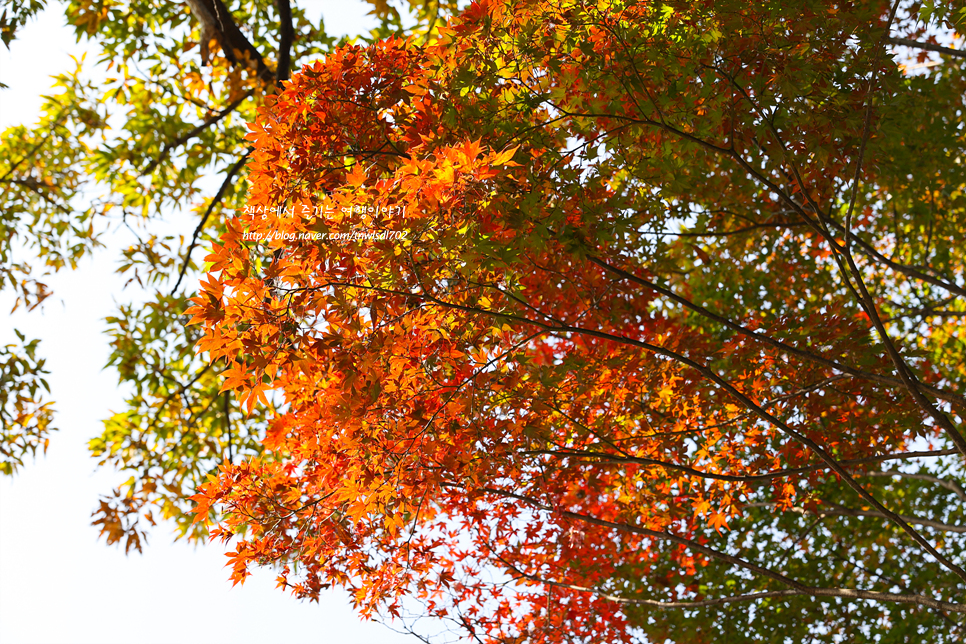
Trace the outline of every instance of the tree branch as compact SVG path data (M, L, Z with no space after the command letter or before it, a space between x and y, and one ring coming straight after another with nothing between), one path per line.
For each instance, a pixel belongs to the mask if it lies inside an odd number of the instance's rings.
M885 602L910 603L952 612L966 612L966 604L957 604L919 595L904 595L844 588L828 588L807 586L784 575L734 556L710 548L692 540L664 531L657 531L625 523L614 522L550 506L532 497L491 487L484 487L480 490L502 497L515 499L539 509L590 524L649 537L678 544L716 559L739 567L762 576L767 577L788 586L798 594L820 597L862 599ZM593 589L579 587L575 589L597 592ZM446 487L463 487L452 483Z
M738 333L811 362L825 366L862 379L903 387L904 383L901 379L865 371L835 361L775 339L743 326L687 299L668 289L660 286L653 282L628 271L612 265L598 257L591 255L587 259L602 268L632 282L661 294L691 311L720 324ZM966 397L925 384L921 387L939 398L966 408Z
M18 160L12 164L2 176L0 176L0 181L7 180L19 167L25 161L33 156L50 138L58 127L62 126L67 117L66 108L63 108L55 120L51 123L43 137L34 145Z
M280 84L284 81L290 79L291 59L291 48L294 38L290 0L275 0L275 4L279 14L280 23L279 38L278 61L275 76L275 80L276 84Z
M759 183L778 195L781 200L791 207L831 246L835 260L841 271L846 284L856 297L870 319L881 341L901 380L918 406L938 424L963 455L966 456L966 440L946 415L942 412L922 393L923 385L902 357L884 328L872 298L850 252L840 244L810 216L804 207L796 202L779 186L752 166L734 147L725 148L694 136L666 123L647 118L637 118L593 113L587 114L569 113L564 107L553 104L555 108L566 114L591 118L608 118L639 123L661 129L679 138L697 145L716 154L721 154L732 159ZM839 259L841 253L848 265L848 271L857 282L858 292L854 291L847 274ZM966 580L966 572L957 566L957 574ZM816 214L824 221L821 211L816 210ZM927 542L917 540L925 548ZM957 286L958 291L966 292Z
M852 231L852 219L861 177L861 173L868 141L871 134L871 128L872 112L875 98L876 82L879 70L878 65L879 56L884 48L886 38L884 37L877 42L872 64L872 75L869 82L868 95L863 126L863 131L858 152L849 203L845 217L844 232L844 254L850 255ZM900 0L894 0L886 27L885 33L888 34L896 15Z
M835 516L866 517L888 519L883 513L875 511L858 510L826 501L821 501L835 506L834 508L825 508L821 507L812 509L797 506L789 508L790 511L802 514L813 514L817 516ZM966 526L952 525L937 521L910 516L902 516L903 520L909 523L930 527L947 532L966 533ZM776 503L745 503L743 507L759 508L774 507Z
M960 50L926 42L903 38L891 37L886 40L890 44L931 51L960 58L966 58L966 50Z
M896 470L888 470L884 471L868 472L861 473L862 476L875 477L898 477L916 480L921 480L935 483L955 493L962 501L966 502L966 490L956 482L936 476L918 473L909 473Z
M207 40L213 38L218 40L227 60L235 66L249 67L253 65L259 78L266 83L274 82L274 74L265 62L261 54L241 31L233 19L231 13L221 0L185 0L202 27L202 42L203 62L206 62Z
M552 334L560 333L580 335L600 339L638 348L670 359L697 372L755 415L785 435L806 447L823 461L845 481L847 485L863 499L884 514L904 531L926 552L961 579L966 580L966 571L943 555L927 540L898 515L887 508L858 482L839 462L820 445L764 409L709 367L701 364L682 354L662 346L612 333L563 324L553 325L512 313L501 312L439 299L421 285L421 292L416 293L356 283L331 281L317 287L310 287L303 290L315 290L331 287L345 287L419 299L449 309L512 321L536 327Z
M172 297L177 292L186 273L190 260L191 254L195 247L202 231L207 221L214 209L220 202L231 183L234 177L244 164L247 158L253 149L249 148L246 152L231 168L227 174L222 184L210 203L204 215L195 230L193 234L191 242L187 250L176 282L170 294Z
M182 145L193 138L212 125L214 125L236 109L246 100L252 96L254 91L250 90L230 104L223 110L208 119L177 139L165 145L157 158L152 161L140 174L146 175L153 171L167 157L171 150Z
M899 273L911 278L931 284L962 297L966 297L966 288L961 287L951 280L938 278L923 272L914 267L896 262L878 252L872 244L859 237L857 233L852 234L852 243L859 252ZM828 222L830 226L844 233L845 227L831 218Z
M645 457L625 456L585 450L563 449L559 450L528 450L522 453L529 455L545 455L591 459L611 463L628 463L646 466L650 465L681 472L694 477L731 482L758 483L780 478L829 469L828 465L816 465L791 468L758 474L733 475L702 471L686 465ZM958 454L957 449L926 452L912 452L838 461L842 465L859 465L882 461L943 455ZM903 476L909 478L918 478L935 482L960 494L961 489L954 483L926 475L911 475L895 471L885 472L858 472L855 476ZM960 497L966 500L966 492Z
M888 601L898 603L912 603L954 612L966 612L966 605L944 602L920 595L905 595L841 588L820 588L810 587L805 590L793 590L767 591L702 600L684 601L665 601L646 599L619 597L593 588L553 581L525 573L507 562L502 562L519 576L533 582L577 591L590 593L616 603L625 604L643 605L663 610L680 609L694 609L775 597L806 596L831 599L843 597L865 599L873 599L872 595L880 601Z

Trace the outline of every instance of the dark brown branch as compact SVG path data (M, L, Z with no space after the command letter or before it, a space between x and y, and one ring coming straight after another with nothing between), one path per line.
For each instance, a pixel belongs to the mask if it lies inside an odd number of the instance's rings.
M900 384L904 385L920 408L927 412L944 431L962 454L966 456L966 440L945 414L940 411L921 391L924 389L949 401L948 396L940 396L934 388L920 382L901 356L886 331L871 296L866 287L850 253L843 252L850 271L855 278L859 289L861 304L870 318L900 378ZM849 368L811 353L806 352L769 337L750 330L732 321L717 315L651 282L626 271L611 266L599 258L589 256L591 261L628 279L651 289L668 297L692 310L721 323L743 334L783 349L805 358L849 373L854 373ZM957 397L956 403L962 404L961 397ZM836 251L843 251L835 244Z
M643 605L664 610L679 609L692 609L708 607L731 603L750 601L773 597L798 596L808 594L798 590L791 590L771 591L703 600L681 601L666 601L621 597L592 588L549 580L533 575L526 574L514 566L506 565L517 575L530 581L550 586L591 593L606 600L621 604Z
M844 465L854 465L867 464L892 460L906 460L911 459L937 457L958 454L958 450L954 448L943 450L920 451L908 452L904 452L840 461ZM815 465L785 470L785 475L802 473L818 469L824 469L824 466L819 465Z
M791 438L805 446L822 460L846 482L856 493L889 518L911 537L923 550L931 555L945 567L962 579L966 580L966 571L943 555L927 540L898 515L887 508L862 486L820 445L808 437L793 429L780 419L758 405L710 368L667 348L649 343L590 329L568 326L551 327L535 321L512 316L520 321L524 321L537 326L546 326L548 331L580 334L638 347L669 358L696 371L763 420Z
M873 245L863 239L857 234L853 233L852 240L854 248L867 257L890 268L891 269L908 277L931 284L962 297L966 297L966 288L961 287L951 280L938 278L923 272L915 267L896 262L878 252ZM834 220L827 220L830 226L844 233L844 226Z
M597 113L583 114L569 113L572 116L584 116L590 118L608 118L635 122L659 128L679 138L697 145L716 154L721 154L732 159L760 184L777 194L781 200L794 209L833 249L833 256L842 273L843 279L871 320L902 382L918 406L931 417L957 447L962 454L966 457L966 440L946 415L942 412L922 393L923 385L906 363L883 326L876 307L850 252L836 240L817 222L811 218L805 208L796 202L779 186L752 166L734 147L725 148L678 129L666 123L644 118L639 119ZM956 568L956 574L966 580L966 571L948 562ZM932 548L920 536L916 541L928 550ZM857 292L848 277L849 272L856 281ZM841 254L848 265L848 273L840 260ZM816 207L816 214L823 220L822 213ZM568 113L566 109L555 105L562 113ZM910 535L914 532L909 528Z
M158 157L151 162L140 174L146 175L153 171L168 155L170 151L184 144L188 141L195 137L209 127L217 123L233 111L254 93L250 90L230 104L223 110L208 119L177 139L165 145Z
M961 58L966 58L966 50L960 50L926 42L903 38L891 37L886 41L890 44L925 50Z
M756 331L747 328L738 323L717 314L647 279L608 263L598 257L592 255L587 258L594 264L627 280L661 294L691 311L745 336L814 363L822 365L862 379L902 387L904 383L901 379L865 371L835 361L775 339ZM922 388L941 399L954 403L960 406L966 406L966 399L962 396L922 383Z
M189 247L186 252L176 283L173 288L170 295L173 296L177 292L189 266L191 254L196 246L202 231L207 221L215 208L220 202L237 172L241 169L252 150L250 147L246 152L231 168L227 174L222 184L210 203L205 213L194 232Z
M221 0L186 0L192 12L201 25L201 30L203 63L206 63L207 41L212 38L218 40L226 59L233 65L247 68L254 66L258 77L265 83L274 83L274 74L265 62L261 54L241 31L233 19L231 13Z
M753 224L732 230L715 232L711 231L671 232L654 232L648 231L641 234L647 236L690 238L725 237L733 236L764 229L789 229L808 225L801 222L767 222L765 223Z
M775 478L783 475L771 473L758 475L733 475L702 471L686 465L652 458L629 456L622 456L587 450L567 449L551 450L545 449L527 450L522 454L536 456L551 456L563 458L591 459L597 462L617 464L632 464L648 466L656 466L666 470L676 471L692 477L731 482L739 482L748 483Z
M863 307L870 318L897 372L911 395L919 407L933 418L963 455L966 456L966 440L946 414L940 410L922 393L923 385L914 372L899 352L892 339L887 332L879 314L873 298L866 285L861 273L855 263L851 252L846 248L844 255L860 293Z
M859 185L866 144L870 135L871 114L875 88L874 84L878 74L877 62L882 48L880 42L873 60L873 72L869 88L869 95L862 140L859 150L848 209L844 226L845 241L841 250L858 289L860 302L871 320L897 372L918 406L931 416L958 448L962 454L966 457L966 440L948 417L933 404L922 392L921 383L913 370L901 355L885 327L878 312L875 301L867 287L851 253L851 219ZM890 29L898 8L899 0L894 1L886 29Z
M817 588L811 587L807 590L791 590L767 591L701 600L683 601L665 601L646 599L621 597L592 588L549 580L525 573L516 567L504 562L516 575L534 582L556 587L590 593L616 603L624 604L643 605L663 610L682 609L694 609L775 597L808 596L833 599L839 597L871 599L867 596L857 597L857 594L876 595L880 601L929 605L925 602L935 602L949 607L944 609L953 612L966 612L966 605L943 602L919 595L904 595L866 591L844 588ZM814 590L828 591L817 595ZM935 609L939 606L929 606Z
M275 0L275 4L279 14L280 23L279 36L278 60L275 75L275 80L276 84L280 84L284 81L290 79L291 61L291 48L294 38L290 0Z
M149 434L155 429L161 418L161 415L169 403L175 398L183 394L202 378L208 372L214 367L214 363L208 363L205 367L192 378L187 384L179 386L177 390L171 392L162 400L152 421L147 429L144 433Z
M866 112L864 131L858 157L849 210L844 228L845 241L841 246L824 225L832 217L825 217L818 205L810 197L794 165L792 169L798 183L802 188L809 205L820 220L815 222L808 214L805 207L797 203L777 185L754 167L732 146L727 149L702 140L665 123L642 118L642 122L659 127L685 140L696 143L716 153L724 153L735 161L759 183L775 192L786 203L798 212L804 221L810 224L817 234L828 242L834 252L833 256L845 283L869 317L880 339L902 382L918 406L938 424L962 454L966 457L966 440L949 418L922 393L923 385L913 370L904 359L881 321L874 299L870 293L851 253L851 213L857 191L866 143L870 133L871 101L878 70L877 62L883 43L880 39L873 62L873 73L869 91L870 97ZM899 0L895 0L892 5L886 29L890 28L898 10ZM854 288L849 277L850 273L856 284ZM843 257L848 269L841 263Z
M811 219L803 206L798 204L775 184L752 167L740 154L732 150L729 155L761 184L776 192L782 200L798 210L803 219L812 223L816 232L826 240L834 251L833 255L846 284L870 319L881 341L901 380L917 405L933 419L962 453L966 457L966 440L946 415L942 412L922 393L923 385L902 357L883 325L873 299L857 266L851 253ZM839 255L843 256L848 266L848 274L841 263ZM852 286L849 274L856 280L856 286ZM817 214L821 219L822 213L816 209ZM966 570L962 577L966 580Z
M966 317L966 311L956 311L940 309L921 309L897 316L887 321L891 321L899 318L920 317Z
M852 222L866 149L871 132L872 113L876 91L876 82L879 72L878 61L887 39L884 37L877 42L872 64L872 75L870 79L867 94L863 131L857 156L849 203L845 217L844 250L846 255L851 253ZM890 30L898 9L899 0L895 0L892 6L885 32L887 35ZM806 189L804 194L809 194Z
M756 181L774 193L800 217L811 228L836 251L835 258L844 248L821 226L811 217L802 205L796 202L779 186L762 174L734 149L719 146L694 136L665 123L646 118L636 118L622 115L590 112L571 112L561 105L550 103L563 115L557 118L576 117L612 120L658 128L686 141L693 143L710 152L732 159ZM942 280L930 275L923 273L915 268L892 261L878 253L872 246L856 237L853 241L862 253L909 277L935 285L951 293L966 297L966 288L961 287L951 280ZM824 222L844 232L844 226L834 221L823 218Z
M759 474L733 475L703 471L686 465L650 458L611 454L587 450L562 449L558 450L528 450L522 453L529 455L544 455L590 459L602 462L619 464L624 463L658 467L681 472L690 476L730 482L760 483L779 478L799 475L805 473L829 469L828 465L816 465L772 471ZM958 450L951 449L942 451L920 452L910 452L902 454L894 454L839 461L841 465L859 465L883 461L944 455L957 454ZM919 478L938 483L958 493L954 483L926 475L909 475L901 472L889 471L887 472L863 472L854 474L858 476L904 476L908 478ZM966 499L966 492L961 498Z
M903 313L898 313L890 318L882 320L885 324L896 320L913 318L918 317L922 318L937 317L966 317L966 311L957 311L941 308L940 307L947 306L957 298L954 296L950 296L940 301L917 307L900 303L890 299L889 304L893 307L907 311Z

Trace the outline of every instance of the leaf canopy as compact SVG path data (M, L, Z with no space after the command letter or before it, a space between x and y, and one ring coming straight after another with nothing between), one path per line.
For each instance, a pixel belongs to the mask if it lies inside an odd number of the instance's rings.
M120 270L152 295L148 304L124 302L108 321L113 365L133 394L90 446L102 463L131 473L128 483L104 499L94 518L109 542L139 550L148 524L171 519L185 535L237 538L231 560L235 583L258 564L280 567L279 585L310 599L332 584L349 588L364 613L419 611L450 620L462 633L486 642L725 641L959 642L964 605L964 295L963 56L954 34L963 32L964 3L828 2L558 2L495 0L471 3L372 3L380 25L362 42L337 40L286 0L72 1L65 6L79 37L95 39L112 74L103 84L64 74L37 127L7 129L0 145L1 281L34 307L49 294L41 277L95 251L105 224L134 230ZM50 418L35 342L22 339L1 353L4 472L45 444ZM4 43L41 4L0 2ZM192 252L212 243L200 291ZM195 219L182 231L169 222L187 203Z
M252 124L249 201L213 248L208 276L190 314L206 330L198 346L232 365L226 383L252 410L269 398L283 402L270 421L264 457L226 466L197 497L199 520L214 506L228 515L213 534L236 542L233 578L242 581L254 565L282 566L279 583L310 599L330 584L349 587L362 610L398 614L412 598L482 642L678 641L790 641L951 642L960 639L964 585L962 524L964 267L963 57L947 55L919 72L891 55L891 38L926 39L916 11L883 2L601 2L597 4L493 0L472 4L429 44L402 38L340 48L298 74ZM943 25L959 24L962 6L946 7Z

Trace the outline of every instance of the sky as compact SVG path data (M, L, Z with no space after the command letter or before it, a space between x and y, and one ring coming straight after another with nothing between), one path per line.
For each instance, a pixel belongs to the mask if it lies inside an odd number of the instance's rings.
M104 318L115 310L114 294L120 293L124 282L115 272L121 239L107 237L109 247L84 260L76 271L66 271L45 280L54 292L41 313L18 311L0 324L0 344L13 341L15 327L31 338L40 338L57 412L56 427L47 454L27 463L14 477L0 477L0 644L80 644L245 643L397 644L417 642L380 624L361 621L352 610L345 594L333 591L316 604L300 602L275 587L273 572L260 570L242 586L231 587L223 546L214 543L199 547L173 540L173 533L163 524L156 529L144 553L128 555L100 541L90 521L99 496L127 478L112 471L96 471L85 444L101 431L100 421L124 406L114 369L103 369L109 355ZM0 46L0 80L11 88L0 92L0 130L14 124L34 122L38 115L41 95L51 90L49 76L73 68L70 56L81 56L85 50L64 25L63 6L57 3L23 29L9 51ZM366 7L350 0L300 0L299 5L324 16L329 33L357 33L367 24ZM0 293L0 312L9 312L14 300Z

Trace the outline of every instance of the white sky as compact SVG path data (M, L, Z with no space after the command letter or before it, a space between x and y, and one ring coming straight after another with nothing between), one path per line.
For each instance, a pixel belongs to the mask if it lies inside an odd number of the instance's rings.
M272 571L259 571L244 586L230 587L223 547L215 543L198 548L172 541L172 532L162 524L143 555L124 556L123 551L100 542L89 518L99 496L127 478L114 472L96 472L85 443L101 431L100 421L124 406L113 369L104 369L109 353L103 318L115 311L114 296L124 302L137 294L121 293L122 281L115 272L120 239L86 260L77 271L60 273L47 281L55 293L42 314L18 312L0 324L0 343L12 342L14 328L42 340L41 354L47 358L59 432L53 434L48 454L25 466L15 477L0 477L0 644L47 644L254 643L389 644L418 641L377 624L360 622L343 593L325 595L320 605L299 602L275 587ZM8 52L0 46L0 80L11 88L0 92L0 130L12 124L33 122L38 114L40 95L50 90L49 76L72 68L71 53L78 57L84 50L64 24L62 4L56 3L44 14L27 26ZM358 32L368 8L355 1L298 0L298 5L324 13L330 33ZM0 296L0 313L8 312L13 300Z

